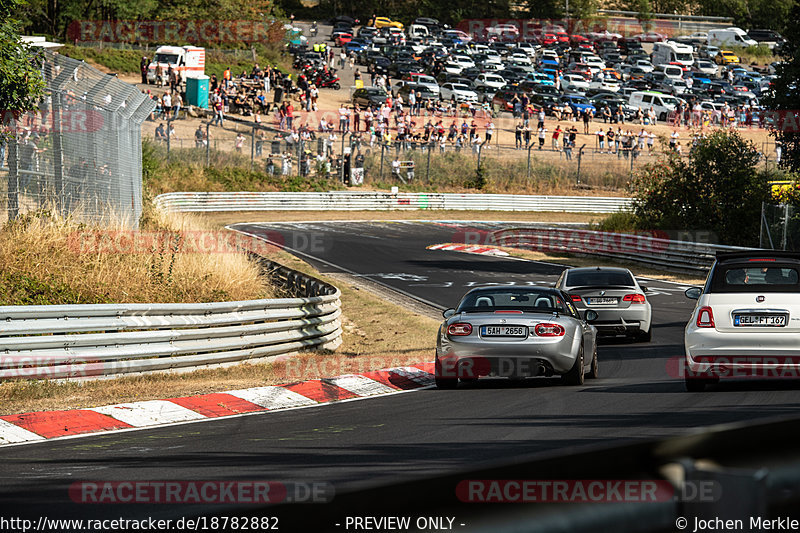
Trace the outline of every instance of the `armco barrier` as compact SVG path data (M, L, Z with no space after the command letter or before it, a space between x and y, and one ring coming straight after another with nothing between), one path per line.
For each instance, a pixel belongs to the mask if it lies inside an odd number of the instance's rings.
M554 227L520 227L500 230L493 233L492 237L498 245L538 251L594 255L656 266L660 269L677 272L699 273L707 271L713 263L716 252L742 250L747 248L672 240L644 235L626 234L577 229L569 229Z
M78 379L174 369L188 369L289 353L308 347L335 349L341 343L340 294L336 287L265 260L264 265L279 286L300 297L194 304L129 304L8 306L0 307L0 379Z
M180 192L163 194L156 197L155 203L158 207L174 211L199 212L290 210L296 211L401 210L478 210L611 213L626 209L630 206L631 199L620 197L545 196L531 195L406 193L395 194L376 192L332 191L328 192L206 192Z

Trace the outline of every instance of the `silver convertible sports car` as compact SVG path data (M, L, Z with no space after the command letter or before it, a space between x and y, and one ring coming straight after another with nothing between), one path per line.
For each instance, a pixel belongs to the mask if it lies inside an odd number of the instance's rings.
M438 388L454 388L459 381L471 381L483 376L496 376L514 378L560 375L565 384L582 385L586 373L591 379L598 376L596 341L597 329L589 323L597 319L597 312L590 309L582 317L572 302L569 294L557 289L526 286L477 287L466 294L455 309L448 309L443 314L445 320L440 327L437 340L435 381Z

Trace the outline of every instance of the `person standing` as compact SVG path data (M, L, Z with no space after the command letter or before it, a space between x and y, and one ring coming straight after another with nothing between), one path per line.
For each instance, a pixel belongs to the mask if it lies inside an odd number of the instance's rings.
M560 151L560 135L562 134L562 130L559 123L553 132L552 137L552 149L555 151Z
M538 150L542 150L545 143L547 129L545 128L543 122L542 124L538 129L538 143L539 141Z
M182 98L179 91L176 91L172 101L174 112L173 120L178 119L181 108L183 103Z
M141 82L142 84L146 85L148 84L147 75L149 62L147 57L143 56L140 62Z
M596 133L599 149L599 153L605 153L605 132L601 126Z

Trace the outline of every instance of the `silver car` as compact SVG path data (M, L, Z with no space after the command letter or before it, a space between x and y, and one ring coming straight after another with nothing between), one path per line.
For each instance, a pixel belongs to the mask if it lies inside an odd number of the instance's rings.
M590 324L598 315L591 309L581 316L566 293L555 289L526 286L478 287L467 293L455 309L448 309L443 314L445 319L437 334L435 382L438 388L454 388L459 380L470 381L483 376L496 376L514 378L560 375L565 384L582 385L586 373L591 379L598 376L596 341L597 329Z
M580 310L594 309L599 315L594 323L601 336L623 336L646 342L651 340L651 328L652 308L645 294L647 288L640 285L633 275L628 269L616 267L596 267L572 268L564 271L556 282L555 287L569 293L573 304Z
M696 287L686 290L686 297L698 300L684 333L685 355L684 375L687 391L702 392L707 384L716 382L722 377L772 377L797 378L800 372L800 253L765 251L718 253L703 288Z

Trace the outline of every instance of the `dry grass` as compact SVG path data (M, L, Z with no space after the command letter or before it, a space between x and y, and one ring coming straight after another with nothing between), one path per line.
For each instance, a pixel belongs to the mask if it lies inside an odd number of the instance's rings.
M178 214L152 213L139 232L130 231L120 225L113 227L88 227L69 219L64 220L41 213L27 216L5 225L0 231L0 304L12 305L123 302L198 302L251 299L270 296L271 290L259 275L259 267L218 237L220 233L196 218ZM194 250L210 249L214 253L199 253Z
M202 370L179 374L153 374L98 381L76 382L24 381L0 383L0 415L45 410L82 408L124 402L177 397L251 387L289 383L304 380L412 364L432 360L436 333L439 321L415 314L347 283L335 282L342 292L343 326L343 345L335 352L306 352L291 358L280 358L272 363L246 363L226 368ZM301 271L316 274L312 268L284 252L278 251L273 259Z

